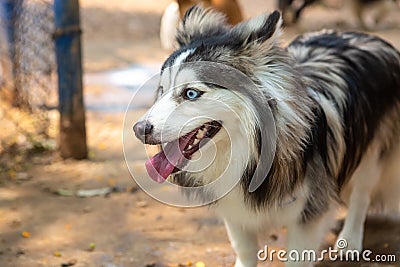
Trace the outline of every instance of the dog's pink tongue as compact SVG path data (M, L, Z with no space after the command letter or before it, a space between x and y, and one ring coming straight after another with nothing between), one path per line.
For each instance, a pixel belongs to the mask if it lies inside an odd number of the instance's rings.
M169 143L164 147L164 151L160 152L145 162L146 169L150 177L155 181L159 183L164 182L167 177L172 173L182 156L181 152L178 145L177 141Z
M145 162L145 166L148 173L151 178L156 182L161 183L165 181L168 176L172 173L175 168L184 158L184 157L181 151L184 149L190 140L194 133L190 135L172 142L167 143L163 150Z

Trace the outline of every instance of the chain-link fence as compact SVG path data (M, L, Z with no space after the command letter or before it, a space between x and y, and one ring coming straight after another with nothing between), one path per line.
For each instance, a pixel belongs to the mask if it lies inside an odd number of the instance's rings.
M56 88L56 68L54 48L54 44L52 38L52 34L54 31L54 14L51 0L23 0L20 8L17 13L17 18L15 21L15 52L13 61L16 65L16 88L19 94L18 97L22 103L22 105L27 107L32 110L36 109L40 109L51 106L55 106Z
M1 0L0 55L2 59L1 66L2 87L0 92L3 97L0 107L0 118L3 130L0 131L0 172L14 168L17 162L9 157L16 154L20 156L25 152L40 148L46 148L49 143L54 144L54 131L54 121L51 117L58 116L56 112L51 110L57 106L57 76L53 37L54 27L53 0Z

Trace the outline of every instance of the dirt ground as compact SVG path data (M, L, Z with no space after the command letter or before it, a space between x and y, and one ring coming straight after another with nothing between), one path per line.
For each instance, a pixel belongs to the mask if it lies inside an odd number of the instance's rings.
M87 126L90 159L81 161L61 160L56 153L40 154L32 158L31 166L14 179L5 181L0 188L0 267L51 266L157 267L188 266L226 267L233 266L235 258L222 223L208 208L185 209L167 206L154 200L137 187L126 166L122 150L122 129L124 114L119 112L87 111ZM161 49L158 37L161 14L170 1L166 0L133 1L129 0L110 1L102 0L81 0L84 54L84 68L87 73L97 73L116 68L122 68L135 64L160 64L169 53ZM364 245L377 253L397 255L397 263L321 263L320 266L363 266L367 267L390 266L400 266L400 221L392 216L386 217L372 215L367 219ZM323 28L356 29L351 17L342 11L321 6L308 8L299 24L285 29L284 44L290 41L295 34ZM372 32L385 38L400 49L400 10L395 10ZM240 3L247 18L265 10L270 12L274 1L244 0ZM283 248L285 240L284 230L266 236L261 242L277 249ZM79 197L72 194L89 189L114 188L112 192L102 196ZM110 89L99 84L85 86L85 94L101 94ZM141 169L145 156L138 141L133 149L137 166ZM284 266L277 262L264 262L258 266ZM333 232L326 237L327 244L332 244L335 237ZM135 114L139 117L143 110L138 110ZM331 0L331 5L338 1Z

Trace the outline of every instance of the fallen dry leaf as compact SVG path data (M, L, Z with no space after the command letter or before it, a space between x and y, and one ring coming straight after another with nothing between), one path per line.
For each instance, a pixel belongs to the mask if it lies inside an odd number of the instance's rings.
M109 179L108 180L108 185L111 186L115 186L116 184L116 183L115 179L111 178Z
M25 231L21 233L22 237L27 238L28 238L32 235L30 234L32 233Z
M17 175L17 174L14 170L10 170L9 169L8 174L11 179L15 179Z
M89 250L90 251L94 251L94 250L96 246L97 245L93 242L92 241L89 245L88 251Z
M107 147L108 146L104 143L99 143L101 144L97 144L99 145L97 146L99 150L105 150Z

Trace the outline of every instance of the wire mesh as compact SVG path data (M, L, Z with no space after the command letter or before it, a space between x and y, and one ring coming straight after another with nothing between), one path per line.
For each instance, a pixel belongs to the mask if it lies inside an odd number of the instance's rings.
M49 140L54 139L51 129L55 120L50 119L54 117L52 109L57 106L57 81L55 51L52 35L54 31L54 13L52 0L16 0L13 20L6 21L3 16L1 23L0 52L2 59L2 92L12 92L12 101L1 100L0 109L0 120L8 127L0 133L0 172L15 167L10 155L15 154L22 154L28 150L39 147L45 147ZM11 26L13 30L11 38L7 40L7 29ZM12 107L11 104L17 107Z
M54 48L54 44L52 38L52 34L54 31L54 20L53 5L52 1L40 0L23 0L20 8L17 12L15 23L15 52L13 61L16 66L15 73L16 89L21 99L22 105L34 110L55 106L56 88L56 68Z

